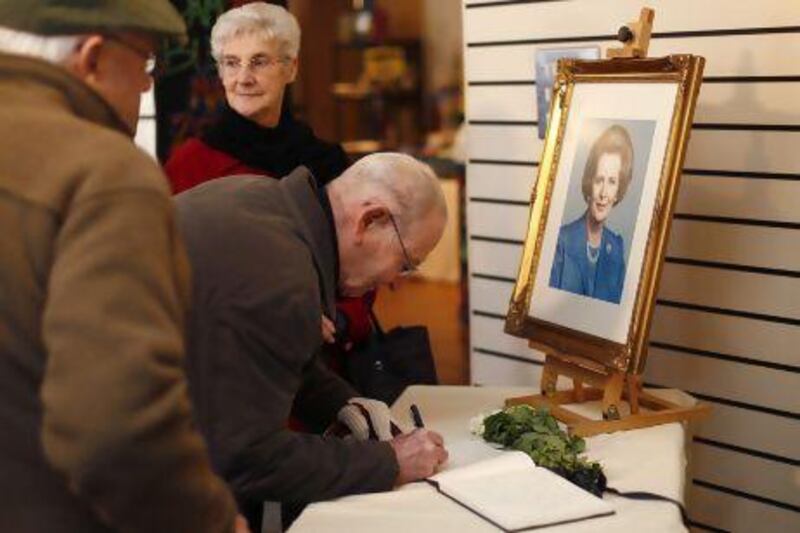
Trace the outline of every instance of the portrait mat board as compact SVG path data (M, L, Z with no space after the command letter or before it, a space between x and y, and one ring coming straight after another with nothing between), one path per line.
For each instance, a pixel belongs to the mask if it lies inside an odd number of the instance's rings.
M657 194L668 143L679 84L670 82L636 84L620 82L606 83L581 83L574 86L555 179L535 278L528 313L531 318L548 322L621 344L626 344L632 316ZM649 158L644 175L638 217L633 233L620 303L615 304L549 287L549 280L559 232L565 209L573 166L580 163L576 158L584 123L593 120L618 119L622 120L654 121L655 125Z

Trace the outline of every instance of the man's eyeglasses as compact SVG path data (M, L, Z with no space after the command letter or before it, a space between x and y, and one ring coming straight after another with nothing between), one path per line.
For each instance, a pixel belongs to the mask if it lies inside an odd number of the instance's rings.
M156 70L157 62L156 54L132 43L112 35L104 35L104 38L108 40L116 43L128 49L145 60L145 65L144 69L146 74L152 77Z
M249 60L246 64L246 68L251 72L255 74L259 74L277 67L278 65L290 63L290 59L285 57L275 58L265 55L256 55ZM236 76L243 67L243 63L241 59L237 57L224 57L218 62L218 66L223 76Z
M404 264L401 271L402 276L408 275L418 270L418 266L411 260L400 234L398 226L394 217L390 212L389 214L389 218L396 234L404 257Z

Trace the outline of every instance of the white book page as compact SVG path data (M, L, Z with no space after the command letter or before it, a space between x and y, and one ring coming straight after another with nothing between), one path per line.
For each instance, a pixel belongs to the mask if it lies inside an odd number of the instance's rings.
M432 480L438 483L440 491L508 531L513 531L611 514L615 511L608 503L573 484L547 469L537 467L525 453L515 451L505 453L498 457L434 476Z

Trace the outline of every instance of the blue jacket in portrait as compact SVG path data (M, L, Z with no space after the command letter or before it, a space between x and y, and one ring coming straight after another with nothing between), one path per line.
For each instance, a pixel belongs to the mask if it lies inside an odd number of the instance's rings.
M621 236L603 225L599 254L595 255L587 247L586 214L578 219L560 228L549 283L550 287L618 304L620 300L625 276L624 244ZM597 257L596 262L590 261L590 255Z

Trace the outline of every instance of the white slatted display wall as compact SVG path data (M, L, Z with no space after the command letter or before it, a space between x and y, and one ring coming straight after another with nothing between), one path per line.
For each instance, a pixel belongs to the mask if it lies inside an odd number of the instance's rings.
M766 531L800 531L800 0L733 1L729 0L464 0L466 111L469 128L469 161L467 175L471 324L471 377L478 384L538 385L542 356L528 348L526 342L501 332L527 226L528 201L542 146L536 132L534 52L539 49L585 45L614 46L613 35L622 23L636 19L644 4L657 10L650 56L678 53L703 54L707 62L654 318L645 380L651 385L681 388L714 405L712 420L699 427L690 451L693 465L687 493L692 520L697 530Z

